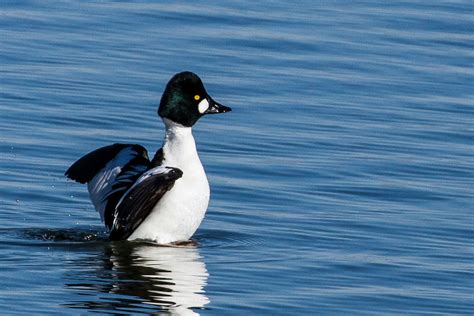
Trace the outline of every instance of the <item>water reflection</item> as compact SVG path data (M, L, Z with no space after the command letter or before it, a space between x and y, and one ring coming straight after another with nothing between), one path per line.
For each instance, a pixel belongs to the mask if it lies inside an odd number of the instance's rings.
M79 294L74 302L69 302L66 306L73 308L112 312L151 313L161 312L165 314L176 315L198 315L197 310L203 307L210 302L204 291L209 275L203 260L196 247L161 247L151 244L123 242L105 243L103 254L90 257L72 263L77 267L68 271L66 286Z

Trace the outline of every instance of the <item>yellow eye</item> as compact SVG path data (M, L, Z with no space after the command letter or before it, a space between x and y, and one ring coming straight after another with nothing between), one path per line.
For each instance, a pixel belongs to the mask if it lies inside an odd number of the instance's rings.
M201 96L200 98L200 95L195 95L194 98L196 101L200 100Z

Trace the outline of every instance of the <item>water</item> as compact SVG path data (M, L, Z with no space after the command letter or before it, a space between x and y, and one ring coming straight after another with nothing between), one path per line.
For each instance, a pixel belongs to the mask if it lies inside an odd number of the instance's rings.
M0 309L7 314L82 314L90 310L102 314L154 313L215 315L408 314L470 314L474 312L473 212L474 178L473 7L471 1L406 1L392 2L304 1L297 4L249 1L230 4L208 1L197 4L170 1L157 4L138 2L74 2L3 1L0 7ZM174 73L188 69L200 74L213 98L233 108L234 112L202 119L194 129L198 147L211 184L212 198L206 219L194 238L198 245L178 248L160 247L151 244L107 242L97 213L93 209L84 186L65 180L63 172L75 159L95 148L115 142L141 143L153 153L162 143L163 127L155 112L165 84Z

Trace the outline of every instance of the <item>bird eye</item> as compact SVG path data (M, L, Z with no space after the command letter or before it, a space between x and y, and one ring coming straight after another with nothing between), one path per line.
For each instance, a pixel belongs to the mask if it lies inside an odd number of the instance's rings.
M200 100L201 96L200 98L200 95L195 95L194 98L196 101Z

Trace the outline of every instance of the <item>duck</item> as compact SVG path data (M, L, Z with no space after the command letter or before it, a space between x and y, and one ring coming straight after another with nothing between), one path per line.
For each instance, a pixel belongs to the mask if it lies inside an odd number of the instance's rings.
M217 102L208 94L201 79L193 72L185 71L176 74L170 79L165 88L157 112L165 126L165 134L162 147L156 151L152 159L149 158L147 150L139 144L116 143L91 151L73 163L65 173L66 177L79 183L86 184L92 202L107 230L110 240L141 240L150 241L160 244L169 244L189 241L200 225L208 208L210 197L210 187L205 171L198 154L192 128L202 116L230 112L231 108Z

